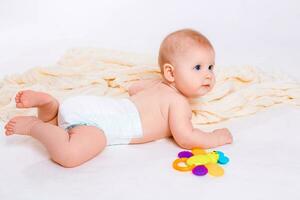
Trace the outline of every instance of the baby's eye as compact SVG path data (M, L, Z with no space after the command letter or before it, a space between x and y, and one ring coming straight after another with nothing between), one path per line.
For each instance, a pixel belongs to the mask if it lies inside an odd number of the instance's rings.
M213 70L214 66L212 65L210 65L209 68L209 70Z
M200 70L201 66L199 64L194 67L196 70Z

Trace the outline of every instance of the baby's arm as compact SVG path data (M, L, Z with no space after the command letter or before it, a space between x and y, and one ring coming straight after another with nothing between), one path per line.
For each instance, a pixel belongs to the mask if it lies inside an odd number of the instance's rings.
M131 96L147 88L148 88L161 81L162 80L156 79L152 79L148 80L140 80L134 83L128 88L128 92L130 96Z
M178 99L170 104L169 113L169 121L170 129L176 143L180 146L185 149L191 149L194 147L200 147L205 149L212 148L230 143L232 143L232 137L228 129L217 129L210 133L202 131L196 128L193 128L191 120L192 118L192 112L189 104L187 100Z

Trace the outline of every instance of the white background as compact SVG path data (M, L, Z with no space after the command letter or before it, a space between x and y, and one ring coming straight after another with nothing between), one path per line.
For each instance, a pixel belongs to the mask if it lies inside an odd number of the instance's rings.
M270 71L278 70L300 79L299 59L300 45L300 30L299 26L300 16L300 1L294 0L279 1L269 0L185 1L181 0L149 1L114 1L86 0L82 1L52 0L0 0L0 76L14 72L21 72L34 66L54 64L67 49L75 47L102 47L156 55L161 41L168 33L183 28L193 28L205 34L212 42L217 53L217 66L252 65ZM7 137L2 133L0 137L0 199L10 200L57 199L158 199L194 199L194 198L215 200L226 199L243 199L247 200L266 199L285 199L296 200L300 199L300 161L299 157L300 147L299 123L300 109L293 106L282 106L224 123L234 136L234 143L216 149L226 152L231 162L225 166L225 176L220 178L207 177L198 177L173 170L171 164L181 149L168 139L140 145L122 145L106 148L101 155L77 168L65 169L51 162L45 148L37 141L25 136L13 136Z
M99 47L110 48L156 55L161 41L168 33L183 28L193 28L205 34L212 41L217 53L217 65L253 65L267 70L278 69L295 76L299 67L300 37L299 21L300 17L300 3L296 0L277 1L273 0L231 0L223 1L191 0L184 1L180 0L148 1L129 0L125 1L93 0L78 1L74 0L0 0L0 68L3 70L20 72L33 66L51 64L55 63L66 49L74 47Z

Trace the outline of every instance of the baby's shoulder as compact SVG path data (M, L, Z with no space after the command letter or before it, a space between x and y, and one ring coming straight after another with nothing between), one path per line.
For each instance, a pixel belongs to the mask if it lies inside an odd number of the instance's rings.
M159 86L158 84L158 88L153 88L152 92L154 92L160 100L165 102L169 105L169 109L171 106L174 107L178 106L185 107L186 109L190 108L190 104L187 98L175 92L169 88L167 88L164 84L160 84Z
M171 94L170 95L169 101L170 103L170 108L177 109L175 108L181 107L185 109L190 109L190 104L187 98L184 97L175 93Z
M187 119L189 119L189 121L192 117L192 111L191 106L188 100L188 99L185 98L179 95L175 96L170 100L169 113L169 117L173 117L174 118L179 120L180 121Z

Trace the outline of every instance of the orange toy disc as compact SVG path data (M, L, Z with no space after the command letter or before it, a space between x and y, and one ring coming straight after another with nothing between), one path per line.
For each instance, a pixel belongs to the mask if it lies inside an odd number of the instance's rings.
M204 155L208 153L203 149L196 147L194 148L192 148L192 153L195 155Z
M222 167L215 163L208 163L210 164L206 164L205 166L208 170L208 173L213 176L218 177L223 176L224 174L224 169Z
M194 165L188 166L186 163L186 162L188 158L180 158L176 159L173 163L173 168L179 171L191 171L194 167ZM179 166L179 163L183 163L186 165L184 166Z

